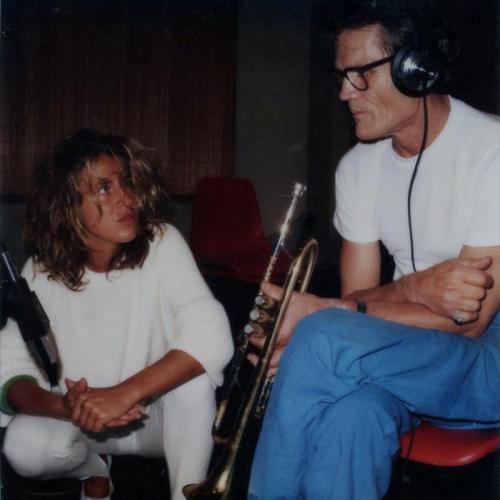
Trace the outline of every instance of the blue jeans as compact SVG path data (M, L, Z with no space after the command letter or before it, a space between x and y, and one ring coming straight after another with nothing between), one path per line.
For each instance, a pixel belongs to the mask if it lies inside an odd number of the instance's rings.
M405 326L346 310L326 309L301 320L281 360L264 421L253 464L248 498L253 500L302 499L367 500L381 498L387 491L390 481L392 461L399 451L399 436L413 427L423 418L443 424L471 428L482 426L500 426L500 313L480 338L474 339L438 331Z

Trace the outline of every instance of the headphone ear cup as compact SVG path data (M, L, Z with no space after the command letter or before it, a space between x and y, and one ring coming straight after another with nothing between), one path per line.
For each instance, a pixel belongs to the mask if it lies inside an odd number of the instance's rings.
M439 80L440 74L437 64L429 50L417 49L412 47L404 46L397 51L391 63L391 71L392 79L396 87L404 94L413 97L420 97L430 93Z

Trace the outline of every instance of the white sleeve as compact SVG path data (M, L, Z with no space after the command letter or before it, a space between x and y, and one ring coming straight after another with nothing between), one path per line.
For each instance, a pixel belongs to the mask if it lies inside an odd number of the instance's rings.
M363 170L356 160L352 149L341 161L337 169L335 177L335 202L334 225L344 239L355 242L362 243L377 241L379 238L375 207L373 206L374 196L378 188L372 181L372 172L367 169Z
M49 385L41 371L32 358L25 343L22 338L17 322L10 318L0 333L0 425L5 426L10 418L7 416L9 412L6 395L11 383L18 378L34 378L42 388L48 389Z
M27 375L33 377L38 380L40 384L48 386L45 377L30 353L22 337L20 330L16 321L10 317L0 333L0 389L10 379L22 375ZM28 283L28 285L33 291L33 285L34 277L32 263L31 259L28 259L21 273Z
M233 344L228 319L223 307L213 296L202 276L197 266L190 250L183 238L175 227L168 225L158 250L158 261L161 265L160 274L162 292L167 299L174 315L175 329L174 340L170 348L181 350L191 355L200 362L216 385L221 385L223 378L223 370L233 354Z
M483 247L500 245L500 146L496 146L484 154L483 158L480 160L481 164L475 171L475 179L471 179L471 190L470 194L472 206L472 216L469 222L465 244L471 246Z

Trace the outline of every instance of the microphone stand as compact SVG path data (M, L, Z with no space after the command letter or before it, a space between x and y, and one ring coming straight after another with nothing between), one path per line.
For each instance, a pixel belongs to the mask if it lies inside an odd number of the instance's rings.
M52 392L61 392L59 386L59 361L56 343L50 326L50 322L35 292L31 291L26 281L19 273L4 242L0 239L0 267L1 271L0 294L0 329L4 328L8 315L17 321L22 337L34 359L46 375L50 384Z

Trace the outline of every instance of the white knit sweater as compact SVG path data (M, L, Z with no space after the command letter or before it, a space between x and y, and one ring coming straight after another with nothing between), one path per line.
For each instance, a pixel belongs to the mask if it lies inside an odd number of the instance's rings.
M51 322L61 361L61 381L66 377L73 379L86 377L90 386L104 387L116 384L150 365L173 349L181 350L198 359L216 386L222 383L222 371L232 355L233 348L228 321L222 306L215 300L200 274L189 248L176 228L166 224L164 233L155 237L143 266L132 270L114 271L108 275L87 270L84 277L85 288L75 293L59 282L47 279L46 273L34 272L31 259L24 265L23 274L31 288L37 295ZM34 376L43 387L49 387L46 380L28 353L15 322L10 319L0 335L0 381L1 387L14 376L24 374ZM1 425L7 424L6 415L2 414Z

